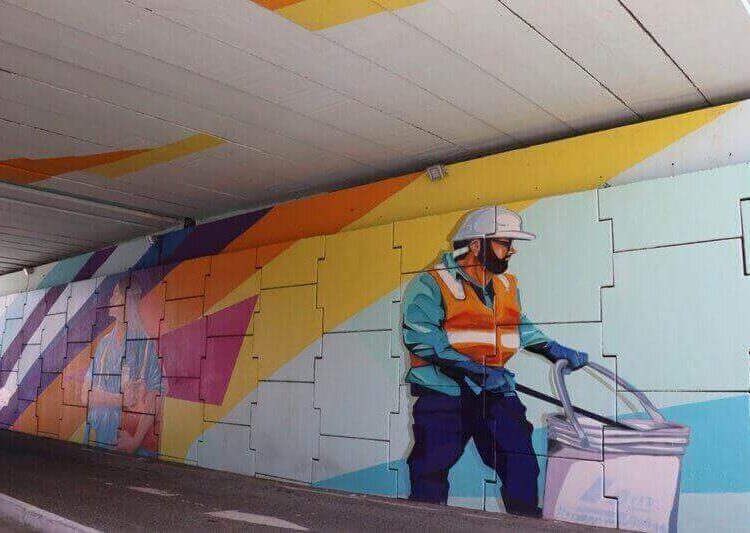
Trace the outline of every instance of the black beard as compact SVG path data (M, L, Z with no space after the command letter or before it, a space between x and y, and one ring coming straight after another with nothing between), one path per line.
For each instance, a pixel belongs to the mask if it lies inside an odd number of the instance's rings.
M484 268L493 274L498 275L502 274L508 269L508 259L499 259L494 252L491 247L486 241L482 241L482 247L480 250L480 256L482 259Z

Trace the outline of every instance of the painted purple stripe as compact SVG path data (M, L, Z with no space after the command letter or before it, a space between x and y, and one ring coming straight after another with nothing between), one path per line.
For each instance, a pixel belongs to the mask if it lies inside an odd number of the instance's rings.
M26 321L22 326L21 331L8 347L6 353L2 354L3 368L11 369L20 356L23 346L40 326L49 308L55 304L64 291L66 285L59 285L47 289L46 293L31 313ZM74 279L74 281L90 278L101 266L112 253L116 247L111 247L94 253L84 265ZM61 331L58 335L62 335Z
M181 261L203 256L214 255L222 251L226 246L268 213L270 208L236 216L168 234L164 238L166 246L161 249L170 249L168 242L173 238L172 250L158 259L161 264L167 261L171 263L168 267L152 269L148 282L141 286L144 294L152 289ZM65 285L50 287L42 300L31 313L19 333L2 356L2 368L12 368L19 359L24 345L40 326L48 308L56 302L64 291ZM71 281L79 281L92 278L105 262L116 251L117 245L95 251ZM8 405L0 410L0 421L4 424L13 423L21 411L16 411L17 392ZM18 390L30 391L38 381L38 372L30 372L18 385ZM75 317L69 317L66 324L68 328L75 326L75 322L85 317L84 309L93 302L88 301L81 308ZM63 341L56 337L41 356L40 366L45 354L52 356L51 351L59 349L58 343ZM0 387L4 386L8 377L6 373L0 376ZM149 249L141 260L148 256L153 258L154 250ZM186 398L191 395L178 393L177 395ZM63 336L65 332L60 332L57 336ZM96 298L96 292L90 298Z
M181 230L164 236L165 244L163 248L165 256L161 258L163 263L171 263L204 256L218 254L231 242L266 215L270 210L270 208L247 213ZM167 252L169 238L176 238L178 233L188 231L189 235L176 246L171 253Z
M57 302L67 285L58 285L48 289L44 296L34 309L22 327L21 331L11 343L6 351L2 356L2 368L12 369L20 357L23 347L40 326L49 308ZM116 248L114 246L94 253L84 265L73 280L89 279L101 266ZM34 371L27 373L18 385L18 390L29 394L35 388L39 392L39 373ZM0 409L0 419L3 423L14 422L21 413L14 405L12 400L8 405ZM51 356L54 350L59 349L58 343L62 342L59 337L65 337L65 327L52 341L46 350L40 355L39 364L39 372L41 372L41 364L45 356ZM9 374L1 374L0 379L0 387L5 386ZM67 322L75 321L76 317L67 320ZM77 315L87 307L84 305ZM12 399L17 399L18 391ZM96 292L90 298L96 298Z
M144 294L150 291L183 261L190 259L218 254L230 243L269 212L269 208L193 227L175 231L165 234L160 241L161 253L159 264L164 266L146 269L152 271L161 268L159 279L150 276L150 280L140 282ZM147 253L151 253L150 249Z
M22 325L21 330L2 355L2 369L7 370L11 370L20 357L24 344L26 344L33 334L40 326L46 314L48 306L54 304L63 292L65 285L49 288L44 296L29 315L25 323ZM4 381L0 386L5 385Z
M79 281L91 278L95 275L98 270L111 255L116 250L117 246L112 246L96 251L92 255L79 271L72 281Z

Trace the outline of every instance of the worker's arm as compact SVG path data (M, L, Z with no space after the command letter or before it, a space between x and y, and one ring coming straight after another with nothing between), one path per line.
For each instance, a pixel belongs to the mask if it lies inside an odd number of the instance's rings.
M105 407L122 408L122 395L119 393L112 393L101 387L95 383L90 392L89 401L89 406L94 407Z
M528 319L525 315L522 315L519 330L521 347L527 351L541 355L553 363L563 359L569 361L571 369L576 370L586 365L588 361L588 354L566 347L551 339L532 323Z
M91 388L92 384L93 366L93 361L88 366L82 382L81 387L79 398L83 405L88 406L89 399L89 395Z
M156 418L152 415L146 414L137 414L138 420L136 425L135 432L131 435L126 429L120 430L118 438L117 450L129 453L135 453L142 444L147 434L154 424ZM156 392L147 392L142 400L145 412L155 412L157 397Z
M155 341L149 340L140 348L144 350L142 362L143 368L139 370L137 379L143 387L137 402L146 413L156 413L158 398L161 386L161 374L155 347ZM138 420L134 434L130 435L126 432L121 432L118 450L133 453L142 445L144 439L154 424L156 417L146 414L140 414Z
M431 275L424 273L413 279L406 289L403 296L403 312L402 335L405 346L414 355L439 367L445 374L457 379L468 378L476 385L491 391L512 390L512 374L504 369L488 368L452 348L442 327L445 315L439 286Z

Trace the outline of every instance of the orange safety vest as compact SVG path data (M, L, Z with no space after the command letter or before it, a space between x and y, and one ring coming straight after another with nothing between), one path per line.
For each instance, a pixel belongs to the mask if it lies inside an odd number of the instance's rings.
M445 310L445 318L442 325L452 348L479 363L496 367L503 366L520 348L519 326L521 315L520 303L518 297L516 278L508 273L492 277L494 292L494 308L490 309L479 297L469 282L455 277L453 271L445 269L444 265L437 265L438 269L429 273L436 281L440 289ZM411 353L411 363L414 368L431 364Z

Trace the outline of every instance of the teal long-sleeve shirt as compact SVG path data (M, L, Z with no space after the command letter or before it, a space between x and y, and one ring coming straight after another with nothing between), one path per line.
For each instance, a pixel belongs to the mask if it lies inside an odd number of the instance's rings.
M436 280L429 273L421 273L408 284L404 293L402 306L403 312L402 335L404 343L409 352L431 364L410 369L406 377L407 382L451 395L460 395L459 383L462 381L472 389L477 391L477 383L469 376L483 373L483 366L451 347L442 325L445 319L445 310L440 289ZM456 277L469 282L488 307L493 307L492 283L483 288L478 286L457 264L451 253L445 253L441 261ZM552 341L523 315L519 326L520 344L522 348L549 344Z

